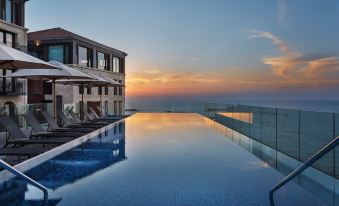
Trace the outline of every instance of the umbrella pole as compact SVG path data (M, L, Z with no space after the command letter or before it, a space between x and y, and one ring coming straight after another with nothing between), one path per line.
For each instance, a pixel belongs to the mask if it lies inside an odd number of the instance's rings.
M81 108L82 112L81 110L81 114L80 117L81 115L81 120L84 120L84 115L85 117L84 112L84 84L82 81L81 85L82 89L82 95L81 104Z
M53 84L53 105L54 119L56 119L56 94L55 83L55 79L52 80Z

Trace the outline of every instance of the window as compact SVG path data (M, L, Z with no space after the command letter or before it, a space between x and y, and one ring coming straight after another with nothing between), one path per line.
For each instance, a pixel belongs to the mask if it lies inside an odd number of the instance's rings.
M102 87L100 85L98 88L98 95L102 95Z
M84 94L84 87L82 86L77 87L79 88L79 94Z
M114 86L113 89L114 87L114 95L118 95L118 86Z
M12 18L11 17L12 15L11 10L12 12L11 4L11 0L6 0L5 3L6 1L5 6L5 20L9 22L11 22Z
M122 96L123 94L123 90L122 92L123 87L121 86L119 86L119 96ZM119 83L122 84L122 82L123 81L119 80Z
M91 87L87 87L87 95L91 95L92 93L92 88Z
M0 31L0 44L3 44L5 40L4 33L5 32Z
M5 44L10 47L14 47L14 35L10 33L6 33L6 40Z
M62 45L57 45L55 46L49 46L48 49L48 59L49 61L54 60L58 61L59 62L64 63L64 46Z
M4 0L0 0L0 19L6 20L5 19L6 9L5 4L6 6L6 1Z
M78 65L89 67L92 67L92 50L84 47L78 46Z
M113 57L113 72L119 73L119 63L120 65L119 58L118 57Z
M119 101L119 115L122 115L122 101Z
M117 112L117 101L114 101L114 113L116 116Z
M105 95L108 95L109 91L109 87L107 86L105 86Z
M106 54L105 54L101 52L97 52L97 68L101 69L105 69L105 71L107 67L107 63Z

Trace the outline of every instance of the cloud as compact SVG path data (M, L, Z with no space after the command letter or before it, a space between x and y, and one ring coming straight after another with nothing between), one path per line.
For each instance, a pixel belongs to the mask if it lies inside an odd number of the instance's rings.
M149 84L154 83L204 83L217 83L225 80L225 78L221 76L220 75L216 76L215 75L211 76L205 74L193 73L168 72L159 70L147 70L142 73L137 73L131 74L128 78L128 83L132 84L141 83L145 83Z
M156 69L148 69L150 70L145 70L144 73L151 74L156 74L161 73L161 71Z
M301 86L316 86L335 85L339 85L339 80L337 80L339 76L339 58L334 55L321 55L317 54L307 55L302 53L298 51L294 51L290 49L288 44L280 38L276 36L269 32L264 31L252 30L248 31L252 34L248 37L253 38L264 38L269 40L276 44L278 48L282 53L282 55L274 57L267 57L262 59L263 63L270 66L272 70L275 75L288 81L289 85L293 84Z
M249 30L247 31L251 34L247 37L252 38L264 38L270 40L279 47L280 51L285 52L283 53L289 52L289 49L288 44L278 37L269 32L257 30L255 30L251 29L253 30Z

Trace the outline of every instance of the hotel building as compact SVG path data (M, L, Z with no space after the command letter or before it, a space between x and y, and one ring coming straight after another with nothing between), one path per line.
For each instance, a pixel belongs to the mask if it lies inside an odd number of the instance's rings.
M57 105L70 104L74 104L79 105L82 100L82 92L84 96L85 111L87 106L95 109L101 105L107 107L113 114L124 114L125 102L125 63L126 53L81 36L61 28L54 28L28 33L28 53L46 61L55 60L65 64L86 73L90 73L112 79L120 83L120 86L89 87L82 90L78 85L56 85L56 101ZM48 103L52 101L52 87L51 83L44 81L38 81L28 80L28 103L39 103L43 102Z
M25 28L25 2L28 0L0 0L0 44L4 44L8 46L12 47L25 52L27 51L27 33L28 29ZM4 78L3 76L12 72L13 71L2 69L0 71L0 113L6 112L12 115L17 112L17 105L22 105L26 103L26 81L12 78Z

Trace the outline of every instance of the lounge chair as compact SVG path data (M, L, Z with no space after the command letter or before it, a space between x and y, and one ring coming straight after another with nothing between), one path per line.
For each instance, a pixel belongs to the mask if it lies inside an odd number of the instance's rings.
M61 119L66 127L77 128L84 128L82 129L93 131L97 129L103 127L101 126L88 124L86 125L79 124L75 123L74 125L73 121L62 112L60 111L57 112L58 115Z
M52 131L61 132L74 132L86 134L92 131L92 129L88 130L87 130L83 128L77 128L63 127L59 127L57 123L54 119L54 118L50 116L50 114L46 111L40 111L44 118L46 120L49 125L49 129Z
M105 114L100 116L103 116L111 118L118 120L122 119L123 116L122 115L118 115L109 113L109 112L106 107L102 106L101 105L101 109L98 105L97 108L97 109L102 111L102 112Z
M31 127L32 128L31 133L31 137L43 137L41 138L48 137L72 137L74 138L82 136L84 134L77 132L79 133L69 131L67 132L61 132L45 131L38 121L34 116L32 113L27 113L29 114L24 115L24 117L26 121ZM34 134L33 132L34 130Z
M76 114L71 110L69 110L67 111L69 115L73 118L74 122L78 124L89 125L93 125L104 126L108 124L106 122L102 122L90 121L91 120L86 121L82 121L77 114Z
M72 140L74 139L69 138L57 138L31 139L25 135L25 134L11 117L7 116L2 116L4 117L0 117L0 124L5 128L9 135L8 135L6 139L6 143L4 147L6 147L9 145L13 145L13 147L20 145L22 146L26 144L63 144Z
M92 107L89 107L89 109L93 117L94 117L96 118L94 119L101 120L109 122L113 122L118 120L120 119L116 119L112 117L101 116L98 114L97 113Z
M91 112L89 113L85 113L85 117L90 121L95 122L102 122L100 123L104 122L106 124L110 124L115 121L111 120L112 119L104 119L98 118Z

